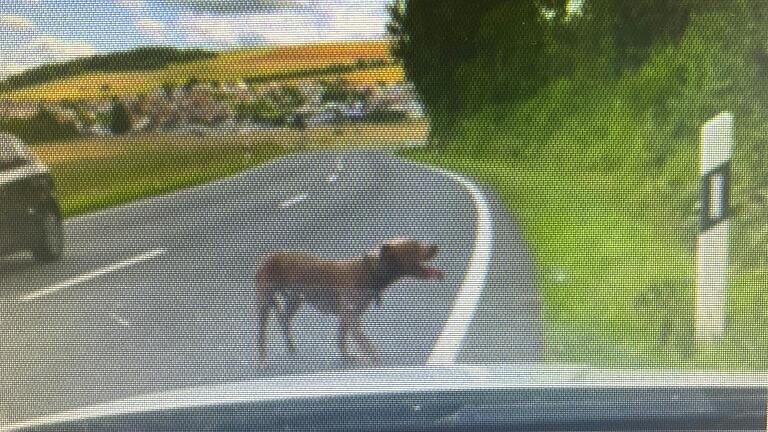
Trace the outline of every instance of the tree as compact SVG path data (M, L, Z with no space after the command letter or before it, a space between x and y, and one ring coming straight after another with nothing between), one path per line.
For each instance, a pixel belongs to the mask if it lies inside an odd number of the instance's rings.
M509 85L512 89L503 96L520 96L529 94L544 81L536 77L548 63L544 58L551 55L552 39L555 35L554 28L563 22L567 0L461 0L453 1L433 0L405 1L397 0L389 5L390 22L388 28L393 44L393 54L402 60L407 77L415 85L432 120L432 139L438 143L451 134L461 113L471 104L480 102L495 90ZM482 69L489 66L502 76L493 76ZM466 80L474 80L480 87L466 86ZM472 76L481 71L483 76ZM549 12L550 18L543 12Z
M166 97L172 97L174 94L176 90L176 86L174 83L168 82L164 82L161 87Z
M646 61L651 48L658 42L678 42L683 35L686 29L697 0L690 1L682 0L587 0L584 9L588 23L580 37L586 39L599 40L601 36L610 38L609 44L613 49L612 55L615 74L626 69L639 67Z
M131 117L126 105L122 102L118 100L113 101L110 118L110 130L117 135L121 135L131 131L132 127Z

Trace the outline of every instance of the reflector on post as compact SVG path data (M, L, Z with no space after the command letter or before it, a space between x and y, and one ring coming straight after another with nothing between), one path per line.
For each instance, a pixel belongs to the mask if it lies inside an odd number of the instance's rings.
M696 328L696 339L701 342L711 342L720 339L723 335L726 323L726 304L728 284L729 214L731 159L733 136L733 114L723 113L704 125L701 131L701 193L700 233L698 238L697 257Z

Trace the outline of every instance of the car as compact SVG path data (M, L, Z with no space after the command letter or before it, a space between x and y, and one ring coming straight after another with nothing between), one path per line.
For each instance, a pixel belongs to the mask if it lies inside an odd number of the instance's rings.
M7 425L0 424L0 432L85 431L223 431L441 431L583 431L766 430L766 387L756 379L723 374L705 375L692 373L616 371L576 367L567 368L536 365L453 365L433 368L427 371L420 367L357 370L351 377L349 371L312 375L287 376L169 390L47 415Z
M59 260L64 254L64 240L61 208L57 199L54 181L49 169L34 156L21 141L12 135L0 134L0 256L30 250L37 261L46 262Z

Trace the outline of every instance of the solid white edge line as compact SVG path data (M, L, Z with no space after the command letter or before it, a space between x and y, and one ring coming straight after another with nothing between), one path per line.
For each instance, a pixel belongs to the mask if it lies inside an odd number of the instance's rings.
M462 176L448 171L433 168L434 170L447 176L467 190L472 197L476 213L475 242L466 273L453 304L449 317L432 349L426 362L427 366L441 366L454 364L474 315L486 282L493 244L493 223L486 196L474 183Z
M43 297L48 296L62 290L81 284L85 283L97 278L149 260L157 257L166 253L166 249L156 249L151 251L128 259L81 275L44 289L37 290L21 297L19 300L23 302L28 302Z

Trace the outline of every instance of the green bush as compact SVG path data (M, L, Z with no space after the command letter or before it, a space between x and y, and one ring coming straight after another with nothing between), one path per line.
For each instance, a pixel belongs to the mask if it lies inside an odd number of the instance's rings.
M80 133L74 123L66 120L60 119L52 112L46 109L40 109L37 114L30 118L26 119L0 119L0 131L6 132L16 136L23 141L29 144L34 144L71 139L79 137Z

